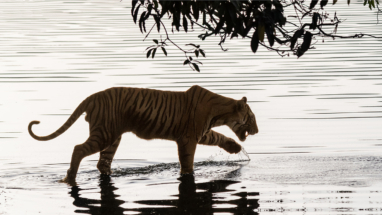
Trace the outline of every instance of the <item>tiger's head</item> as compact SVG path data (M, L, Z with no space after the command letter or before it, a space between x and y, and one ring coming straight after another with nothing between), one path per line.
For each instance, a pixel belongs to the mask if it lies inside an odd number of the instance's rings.
M233 116L232 114L229 121L227 124L229 126L239 139L241 141L245 141L248 135L253 135L259 132L257 125L255 116L251 110L247 103L247 98L243 97L241 100L237 101Z

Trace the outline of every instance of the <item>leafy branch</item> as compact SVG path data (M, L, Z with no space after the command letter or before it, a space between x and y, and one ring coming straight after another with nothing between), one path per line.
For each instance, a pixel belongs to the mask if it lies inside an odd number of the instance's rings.
M183 65L189 65L191 69L199 72L200 61L195 60L191 57L206 56L204 50L198 45L190 43L184 45L191 49L183 48L170 38L167 27L162 20L166 16L171 23L171 30L174 34L174 29L179 32L181 27L187 32L197 26L204 31L198 36L202 41L212 36L219 36L220 40L218 44L223 51L228 51L222 47L227 39L232 39L236 37L250 38L250 47L252 52L256 53L260 45L271 51L274 51L281 56L295 55L299 58L309 50L314 48L313 44L320 40L324 41L325 38L360 38L365 36L380 38L369 34L360 33L348 36L337 35L337 28L342 22L335 12L334 16L330 16L324 9L328 5L328 0L312 0L307 5L305 0L223 0L219 1L181 0L177 1L161 0L132 0L132 7L131 12L134 22L138 24L141 32L146 34L144 41L156 26L158 34L166 36L163 40L153 40L155 44L147 48L147 57L155 57L156 51L160 48L167 57L166 45L171 44L184 54L185 58ZM377 9L379 15L379 0L364 0L364 5L368 5L370 9ZM146 22L150 17L154 22L150 30L146 32ZM285 9L292 6L292 10L285 11ZM332 5L336 4L338 0L333 0ZM162 27L164 34L160 32Z
M147 59L150 55L154 59L157 48L161 48L164 54L167 56L167 52L165 48L167 40L179 50L184 53L186 60L184 61L184 65L188 65L194 70L201 72L197 64L203 64L199 61L193 60L190 54L194 55L198 58L200 53L205 58L205 51L199 47L201 45L189 44L185 44L193 47L188 50L183 49L172 40L170 38L169 34L165 25L162 21L162 17L165 15L166 11L164 11L165 6L171 3L176 6L169 12L167 12L170 19L171 17L170 12L172 13L173 19L172 27L175 26L176 30L179 31L180 23L180 11L176 11L182 3L180 2L161 1L155 0L133 0L131 12L133 17L134 22L136 23L139 12L141 6L147 10L141 13L139 21L138 21L140 29L142 33L147 33L144 40L149 36L156 25L158 33L160 33L161 25L166 36L164 40L159 41L154 39L155 45L149 46L146 50ZM189 31L188 30L188 22L186 16L192 21L190 16L187 14L183 14L183 27L185 32ZM148 33L146 30L146 21L149 17L153 18L155 22L152 26ZM193 28L193 22L191 22L191 28ZM172 32L174 31L173 27Z

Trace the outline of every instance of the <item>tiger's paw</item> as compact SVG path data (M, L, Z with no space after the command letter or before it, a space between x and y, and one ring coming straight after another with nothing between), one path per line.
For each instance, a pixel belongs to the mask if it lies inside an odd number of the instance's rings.
M112 174L114 172L110 170L110 169L108 170L101 170L103 171L99 170L102 176L103 175L107 175L108 176Z
M60 183L65 183L71 186L77 186L77 184L75 178L68 178L68 176L65 177L65 178L58 181Z
M111 170L110 166L106 165L97 165L98 170L99 170L102 175L110 175L112 174L112 170Z
M218 146L224 149L226 151L231 154L235 154L239 153L242 149L241 145L237 143L232 139L229 140Z

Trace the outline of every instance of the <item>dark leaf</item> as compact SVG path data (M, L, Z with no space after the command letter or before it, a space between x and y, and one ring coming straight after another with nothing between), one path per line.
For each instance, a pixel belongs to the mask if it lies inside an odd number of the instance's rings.
M347 0L347 4L349 5L350 4L350 0Z
M214 31L215 35L218 33L219 33L223 26L225 21L224 17L223 17L221 18L220 19L220 20L216 27Z
M145 11L141 14L139 22L140 31L143 33L143 30L145 30L144 23L144 18L146 14L146 11Z
M301 48L300 46L297 50L296 54L298 57L298 58L302 56L304 53Z
M290 47L292 51L293 50L296 42L297 42L298 38L299 38L303 35L304 31L304 29L300 29L296 31L291 39L291 43Z
M253 22L251 18L250 18L247 23L246 28L245 28L243 33L244 37L247 36L247 35L251 29L252 27Z
M188 59L184 61L183 65L189 64L190 62Z
M204 50L200 49L199 50L203 57L205 57L205 53Z
M226 24L226 32L228 35L232 33L232 31L234 24L232 21L232 19L230 17L229 13L224 14L228 17L225 18Z
M186 17L184 15L183 18L183 27L186 33L188 30L188 22Z
M284 26L286 23L286 16L285 18L282 12L283 11L277 10L271 10L274 17L274 20L275 22L280 24L280 26Z
M165 55L167 56L167 52L164 47L161 47L162 50Z
M158 40L154 39L153 38L154 43L158 44Z
M334 6L337 2L337 0L333 0L333 4Z
M270 10L272 6L272 2L270 1L264 1L264 5L266 9L266 10Z
M371 4L374 9L375 7L375 5L374 0L371 0ZM377 6L379 4L379 0L375 0L377 1ZM370 7L370 9L371 9L371 8Z
M329 0L321 0L320 4L321 8L322 10L323 8L323 7L327 5L328 1Z
M180 24L180 20L178 19L181 19L177 17L175 13L173 16L173 21L172 25L175 26L176 30L179 31Z
M194 67L196 71L200 72L200 70L197 64L196 63L192 63L192 64Z
M133 14L135 7L138 2L138 0L132 0L131 14L132 16L134 13Z
M193 60L194 59L190 56L189 58L191 62Z
M158 9L158 4L157 0L152 1L154 2L154 8L157 9Z
M198 21L199 17L199 9L198 4L197 2L193 2L192 7L193 15L196 21Z
M253 53L256 53L257 49L258 49L259 41L257 29L253 34L251 41L251 51L252 49Z
M153 6L153 4L149 4L147 8L147 12L145 17L144 20L147 20L149 17L151 13Z
M317 28L319 17L320 19L320 14L318 13L313 13L312 20L312 24L311 22L310 29L316 30L315 29Z
M192 19L189 13L187 13L186 16L190 21L191 27L192 30L193 28L193 24Z
M139 21L139 27L142 34L143 32L143 28L142 23L143 22Z
M269 43L271 47L274 45L274 37L273 30L272 26L267 26L266 31L267 36Z
M307 31L304 36L304 41L303 39L302 47L307 50L308 50L311 44L312 38L313 35L308 31Z
M166 1L160 1L160 3L162 7L162 11L160 17L164 17L162 16L167 13L169 9L170 5L170 3L172 2L168 1L164 0Z
M158 32L160 32L160 24L161 26L160 22L160 18L156 15L154 15L154 20L155 20Z
M313 9L318 2L318 0L312 0L310 4L310 5L309 9Z
M263 42L264 41L265 27L263 23L259 23L259 24L256 30L258 33L258 35L259 41Z
M203 20L202 25L206 25L207 21L206 20L206 12L205 11L201 12L203 13Z
M153 58L154 58L157 48L155 48L154 50L153 48L152 57Z
M296 54L297 54L298 57L300 57L309 49L311 42L312 38L312 34L308 31L307 31L304 36L304 40L302 44L298 49Z
M149 57L153 49L150 49L147 53L147 59Z
M199 51L197 50L194 51L196 57L200 56L199 55Z
M273 0L273 4L277 10L279 10L283 11L283 7L279 0Z
M182 1L184 2L180 5L178 6L181 7L181 13L184 15L190 12L190 8L191 4L190 6L190 1Z
M138 6L135 11L133 16L133 20L136 25L136 23L139 9L141 5L142 4L138 5Z

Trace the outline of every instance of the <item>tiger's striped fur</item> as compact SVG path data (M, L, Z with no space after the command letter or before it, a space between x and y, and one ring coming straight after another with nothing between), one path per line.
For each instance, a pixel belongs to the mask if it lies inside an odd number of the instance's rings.
M97 167L102 174L111 174L110 166L121 139L121 135L126 132L132 132L142 139L164 139L176 141L178 146L178 153L181 166L181 173L192 173L194 155L197 143L207 145L216 145L231 153L238 153L242 147L232 139L211 130L213 126L228 125L243 142L248 134L252 135L258 132L255 116L247 104L244 96L242 100L236 100L213 93L199 86L194 86L184 92L177 92L138 88L124 88L120 87L112 88L94 94L85 99L75 110L69 118L58 130L47 136L36 136L31 129L34 124L39 124L39 121L31 121L27 129L34 139L44 141L53 139L64 132L79 118L82 113L86 112L85 120L89 122L90 134L85 143L74 146L70 167L64 181L70 183L74 182L81 160L85 157L100 151L100 157Z

